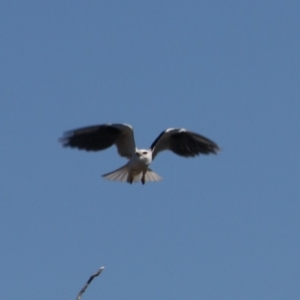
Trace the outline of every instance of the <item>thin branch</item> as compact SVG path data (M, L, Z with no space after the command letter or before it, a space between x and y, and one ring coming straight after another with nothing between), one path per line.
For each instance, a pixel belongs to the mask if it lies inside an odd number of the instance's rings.
M100 267L98 271L89 278L89 279L85 285L80 291L76 299L76 300L80 300L83 293L84 293L91 282L95 277L99 276L104 269L104 267Z

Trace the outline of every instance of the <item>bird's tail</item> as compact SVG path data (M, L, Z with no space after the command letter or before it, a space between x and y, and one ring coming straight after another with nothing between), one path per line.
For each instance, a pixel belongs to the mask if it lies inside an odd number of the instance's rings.
M153 182L162 180L162 178L156 173L149 168L148 169L145 175L145 181Z
M118 169L111 172L107 173L101 176L108 180L117 181L126 182L128 177L128 171L127 164L119 168Z
M132 182L137 182L141 181L142 177L142 173L139 174L131 178L130 177L127 164L118 169L106 174L105 174L101 176L108 180L126 182L131 183L132 178ZM158 175L149 168L148 169L145 175L145 182L150 182L159 181L163 179Z

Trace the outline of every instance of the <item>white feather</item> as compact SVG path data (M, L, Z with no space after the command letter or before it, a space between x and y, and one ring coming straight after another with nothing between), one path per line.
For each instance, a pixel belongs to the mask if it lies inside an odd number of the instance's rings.
M127 164L118 169L103 175L101 176L105 178L105 179L113 181L128 182L128 175L129 173L128 164ZM150 169L148 169L145 175L145 182L149 182L159 181L163 179L157 174ZM134 176L133 178L133 182L136 183L141 181L142 177L142 172L138 173L140 174Z
M109 173L103 175L101 176L108 180L117 181L126 182L127 180L128 173L127 164L120 168Z
M147 173L145 175L145 179L146 183L148 181L152 182L157 181L159 181L163 179L156 173L149 168L148 167Z

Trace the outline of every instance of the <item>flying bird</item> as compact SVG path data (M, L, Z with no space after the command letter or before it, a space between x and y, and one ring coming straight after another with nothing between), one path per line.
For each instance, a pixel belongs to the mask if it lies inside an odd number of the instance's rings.
M120 156L128 159L127 163L118 169L109 173L102 175L105 179L116 181L131 183L141 181L143 185L148 181L159 181L162 179L159 175L152 171L149 167L157 154L165 150L169 150L180 156L187 157L193 157L202 154L208 154L212 153L216 154L220 149L216 143L197 133L181 128L169 128L162 132L154 141L149 149L138 149L135 145L133 128L127 124L104 124L100 125L90 126L68 131L59 140L64 147L76 148L87 151L101 151L115 145Z

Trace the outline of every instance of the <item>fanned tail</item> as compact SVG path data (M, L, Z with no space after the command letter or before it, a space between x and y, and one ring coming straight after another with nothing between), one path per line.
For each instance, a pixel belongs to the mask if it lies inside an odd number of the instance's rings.
M145 181L153 182L162 180L162 178L156 173L149 168L148 169L145 175Z
M130 183L128 168L127 164L109 173L107 173L101 176L105 178L105 179L115 181L126 182ZM162 179L158 174L154 172L149 168L148 169L145 175L145 182L153 182L162 180ZM140 182L142 178L142 171L141 173L133 177L132 183L133 182Z
M128 172L127 164L118 169L111 172L107 173L101 176L108 180L116 181L127 182Z

